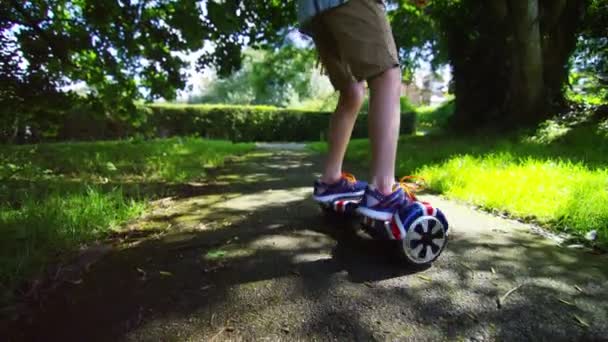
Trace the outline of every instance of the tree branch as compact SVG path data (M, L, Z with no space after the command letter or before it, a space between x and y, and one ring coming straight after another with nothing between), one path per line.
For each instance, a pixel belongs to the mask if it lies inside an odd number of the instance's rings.
M24 17L25 21L17 19L16 20L20 21L22 25L27 26L33 29L41 38L45 40L48 46L56 57L58 57L61 61L67 65L72 66L72 64L63 53L59 52L55 44L54 39L49 36L45 31L40 28L39 24L46 20L37 20L33 19L25 9L20 5L18 0L12 0L12 3L15 10Z

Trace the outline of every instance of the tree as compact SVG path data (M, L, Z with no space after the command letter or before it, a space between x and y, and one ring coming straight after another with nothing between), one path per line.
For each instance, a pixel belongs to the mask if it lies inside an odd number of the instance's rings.
M315 70L315 54L312 49L298 48L292 45L288 45L274 51L258 50L249 49L244 52L244 61L241 69L235 72L228 77L217 80L208 87L203 95L189 102L251 104L263 104L279 106L287 106L316 94L312 80Z
M214 46L201 55L198 68L215 67L220 76L228 76L241 67L244 48L259 48L273 50L285 44L285 35L296 26L295 0L223 1L167 0L147 1L125 0L39 0L27 2L8 0L0 4L0 26L3 51L0 55L4 73L0 92L3 102L44 102L45 94L66 94L60 87L67 82L85 82L93 91L87 99L104 113L127 118L133 113L133 100L140 98L143 89L149 100L158 98L173 99L176 90L185 86L184 60L174 52L200 50L205 40ZM587 63L605 71L606 51L605 31L606 5L604 0L434 0L415 5L410 1L389 0L389 12L407 80L418 58L425 58L435 65L449 63L453 68L456 111L453 123L461 129L487 125L514 126L538 123L564 104L563 90L567 82L570 58L580 35L600 61ZM41 96L26 100L19 87L24 87ZM591 19L583 21L585 12L592 14Z
M576 39L585 8L584 0L545 1L541 0L486 1L480 6L468 6L470 15L468 20L443 19L446 32L448 25L453 29L448 32L448 51L453 67L456 93L456 125L463 128L496 123L503 127L515 127L535 124L549 117L554 110L564 105L563 91L567 80L569 68L568 61L576 45Z
M148 99L173 98L177 89L185 86L184 61L173 51L191 51L201 48L211 29L201 21L203 8L195 1L164 0L150 1L41 0L31 1L7 0L0 5L0 33L2 48L1 58L3 83L0 92L3 103L28 104L2 114L4 131L22 130L25 124L30 125L45 118L43 114L37 116L35 108L54 106L49 100L59 96L70 101L85 100L98 108L98 112L127 119L134 111L133 101L141 97L141 89L145 89ZM61 89L67 84L84 81L92 90L87 99L78 99ZM19 91L25 88L27 92Z
M5 23L0 23L0 141L22 142L26 140L26 134L34 134L42 127L48 126L49 121L57 114L57 109L66 109L72 97L59 91L52 85L59 82L56 76L46 73L43 68L30 66L26 69L22 65L21 54L18 43L14 35L9 34ZM29 122L29 133L24 127ZM48 110L52 107L56 110Z
M578 71L580 71L579 75L585 75L588 80L587 90L597 93L603 101L608 102L608 27L605 22L608 22L608 2L599 0L593 0L589 7L583 31L579 38L577 48L574 55L573 63Z
M422 5L409 1L388 1L390 10L389 14L405 71L404 79L408 79L418 59L425 58L437 66L448 62L453 68L456 113L452 124L462 129L473 129L480 126L498 126L502 128L515 128L540 122L565 105L564 88L567 84L571 56L576 46L578 36L585 28L584 15L589 5L589 0L434 0ZM227 37L248 36L253 41L256 36L264 37L265 41L281 43L281 27L295 25L294 20L285 15L295 6L293 1L282 1L280 7L273 0L266 5L268 11L286 9L277 19L267 16L268 26L250 28L246 25L232 25L229 34L217 35L220 40ZM259 13L260 4L256 2L233 1L231 6L239 9L241 13ZM222 64L234 62L231 58L202 59ZM253 16L257 20L262 18Z
M564 91L568 79L569 59L576 45L577 37L584 27L583 17L587 2L583 0L502 0L485 1L467 0L433 0L422 12L414 10L409 6L399 6L392 16L396 37L407 37L409 31L418 33L416 37L418 46L427 46L432 52L433 64L450 63L453 71L453 89L456 96L455 113L452 124L461 129L474 129L481 126L497 126L501 128L513 128L538 123L565 104ZM404 21L406 17L413 25L395 24L395 18ZM426 28L416 28L421 24L426 24Z

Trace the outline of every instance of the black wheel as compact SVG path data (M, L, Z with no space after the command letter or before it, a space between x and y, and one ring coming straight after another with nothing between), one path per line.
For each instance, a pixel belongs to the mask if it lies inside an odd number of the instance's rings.
M335 215L335 212L332 207L331 204L321 203L319 203L319 206L323 213L327 215Z
M407 231L405 238L398 245L398 251L403 258L410 263L418 265L422 265L431 263L438 258L441 253L446 247L448 240L446 227L435 216L421 216L412 223Z

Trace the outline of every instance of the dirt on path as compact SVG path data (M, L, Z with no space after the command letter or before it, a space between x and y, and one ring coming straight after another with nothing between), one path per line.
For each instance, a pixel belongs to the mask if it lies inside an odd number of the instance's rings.
M550 240L534 234L528 225L495 217L435 196L421 196L446 211L451 227L451 238L447 251L428 269L416 269L399 263L388 251L391 246L368 238L350 224L326 218L310 199L312 182L320 166L320 157L299 149L273 149L256 151L228 162L226 166L213 172L208 183L186 185L179 195L156 202L148 214L133 225L144 231L126 236L124 241L91 266L77 279L62 284L15 324L6 336L8 341L139 341L310 340L488 341L601 340L608 336L608 257L560 247Z

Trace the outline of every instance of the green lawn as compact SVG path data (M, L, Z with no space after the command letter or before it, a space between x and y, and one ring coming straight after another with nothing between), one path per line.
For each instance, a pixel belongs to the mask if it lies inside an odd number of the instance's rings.
M451 136L446 134L436 135L402 137L399 144L398 157L398 174L403 175L415 174L425 177L432 190L442 193L448 197L465 201L490 210L503 211L520 218L531 218L550 227L580 234L594 229L598 231L600 243L608 244L608 134L605 125L580 125L571 129L553 123L545 125L533 135L522 135L508 138ZM369 162L369 144L367 140L355 140L349 147L347 158L365 163ZM310 146L317 151L325 151L325 143L317 143Z
M140 215L145 208L147 199L162 196L170 185L204 178L206 168L221 165L226 156L243 153L253 148L253 144L234 144L224 141L212 141L193 138L174 138L148 141L115 141L84 143L66 143L14 146L0 146L0 303L9 299L13 290L18 283L42 270L48 263L68 254L83 244L102 238L118 228L125 222Z

